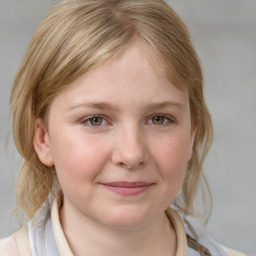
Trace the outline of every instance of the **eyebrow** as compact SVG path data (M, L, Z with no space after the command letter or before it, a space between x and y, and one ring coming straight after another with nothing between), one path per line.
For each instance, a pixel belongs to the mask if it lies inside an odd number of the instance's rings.
M67 109L70 110L71 110L79 108L89 108L102 110L106 110L106 109L110 110L114 110L118 109L118 107L110 103L104 102L85 102L81 103L75 104L69 108Z
M154 103L150 103L146 105L146 109L150 110L152 109L156 109L154 108L158 109L171 108L184 109L184 107L185 107L183 103L179 102L170 101L166 101L164 102Z
M120 108L118 106L109 102L82 102L84 103L79 103L74 105L67 109L70 110L71 110L79 108L89 108L101 110L110 110L115 111L113 110L117 110ZM147 104L146 103L145 109L148 111L156 109L173 108L181 109L181 111L185 107L183 103L179 102L171 101L166 101L162 102L151 102Z

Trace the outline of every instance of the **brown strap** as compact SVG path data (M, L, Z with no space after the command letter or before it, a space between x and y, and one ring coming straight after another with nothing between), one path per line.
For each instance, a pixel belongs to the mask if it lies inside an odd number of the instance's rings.
M189 247L199 252L200 256L212 256L209 250L205 247L199 243L197 243L199 242L187 234L187 243L188 247Z
M13 234L15 240L17 244L18 249L20 256L32 256L32 252L31 252L29 240L28 228L29 227L25 226Z

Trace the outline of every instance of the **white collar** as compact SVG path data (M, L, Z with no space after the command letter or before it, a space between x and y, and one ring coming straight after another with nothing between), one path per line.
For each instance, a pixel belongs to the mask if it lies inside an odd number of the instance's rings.
M61 199L60 197L56 197L53 203L51 213L52 223L52 227L57 247L60 255L63 256L74 256L69 246L64 234L63 230L61 226L59 214L59 210L61 203ZM177 251L176 256L187 256L187 245L186 234L183 223L180 217L173 209L169 208L168 208L166 212L167 215L170 221L173 225L176 232L177 238Z
M59 210L61 206L62 200L61 196L57 196L54 200L51 206L51 210L46 203L39 209L34 218L30 221L28 225L29 231L29 237L32 254L34 256L44 256L48 255L55 256L74 256L69 246L62 228L59 215ZM166 213L175 230L177 238L177 249L176 256L198 256L199 254L197 251L187 246L187 233L192 237L191 229L184 223L179 215L176 211L169 207L166 211ZM226 255L226 254L222 247L215 242L203 231L196 227L196 233L199 234L199 242L203 245L210 249L213 255Z

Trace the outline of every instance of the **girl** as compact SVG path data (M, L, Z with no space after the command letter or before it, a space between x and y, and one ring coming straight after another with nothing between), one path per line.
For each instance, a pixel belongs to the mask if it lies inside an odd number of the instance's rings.
M17 206L26 213L30 220L23 228L0 243L0 255L59 255L96 256L121 255L162 255L242 255L217 244L186 217L194 213L194 202L199 183L203 177L202 165L212 140L212 128L211 119L204 102L202 83L202 73L196 53L191 43L188 31L182 21L166 3L160 0L67 0L61 2L52 9L37 29L15 80L10 98L14 138L17 148L24 160L17 186Z

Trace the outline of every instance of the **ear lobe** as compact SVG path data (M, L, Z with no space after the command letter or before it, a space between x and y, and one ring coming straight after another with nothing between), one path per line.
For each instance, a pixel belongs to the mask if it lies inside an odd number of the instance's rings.
M42 121L42 119L38 118L36 120L34 125L35 129L33 142L34 148L36 152L38 157L43 164L47 166L53 166L54 164L50 147L50 141L48 133L46 130Z

